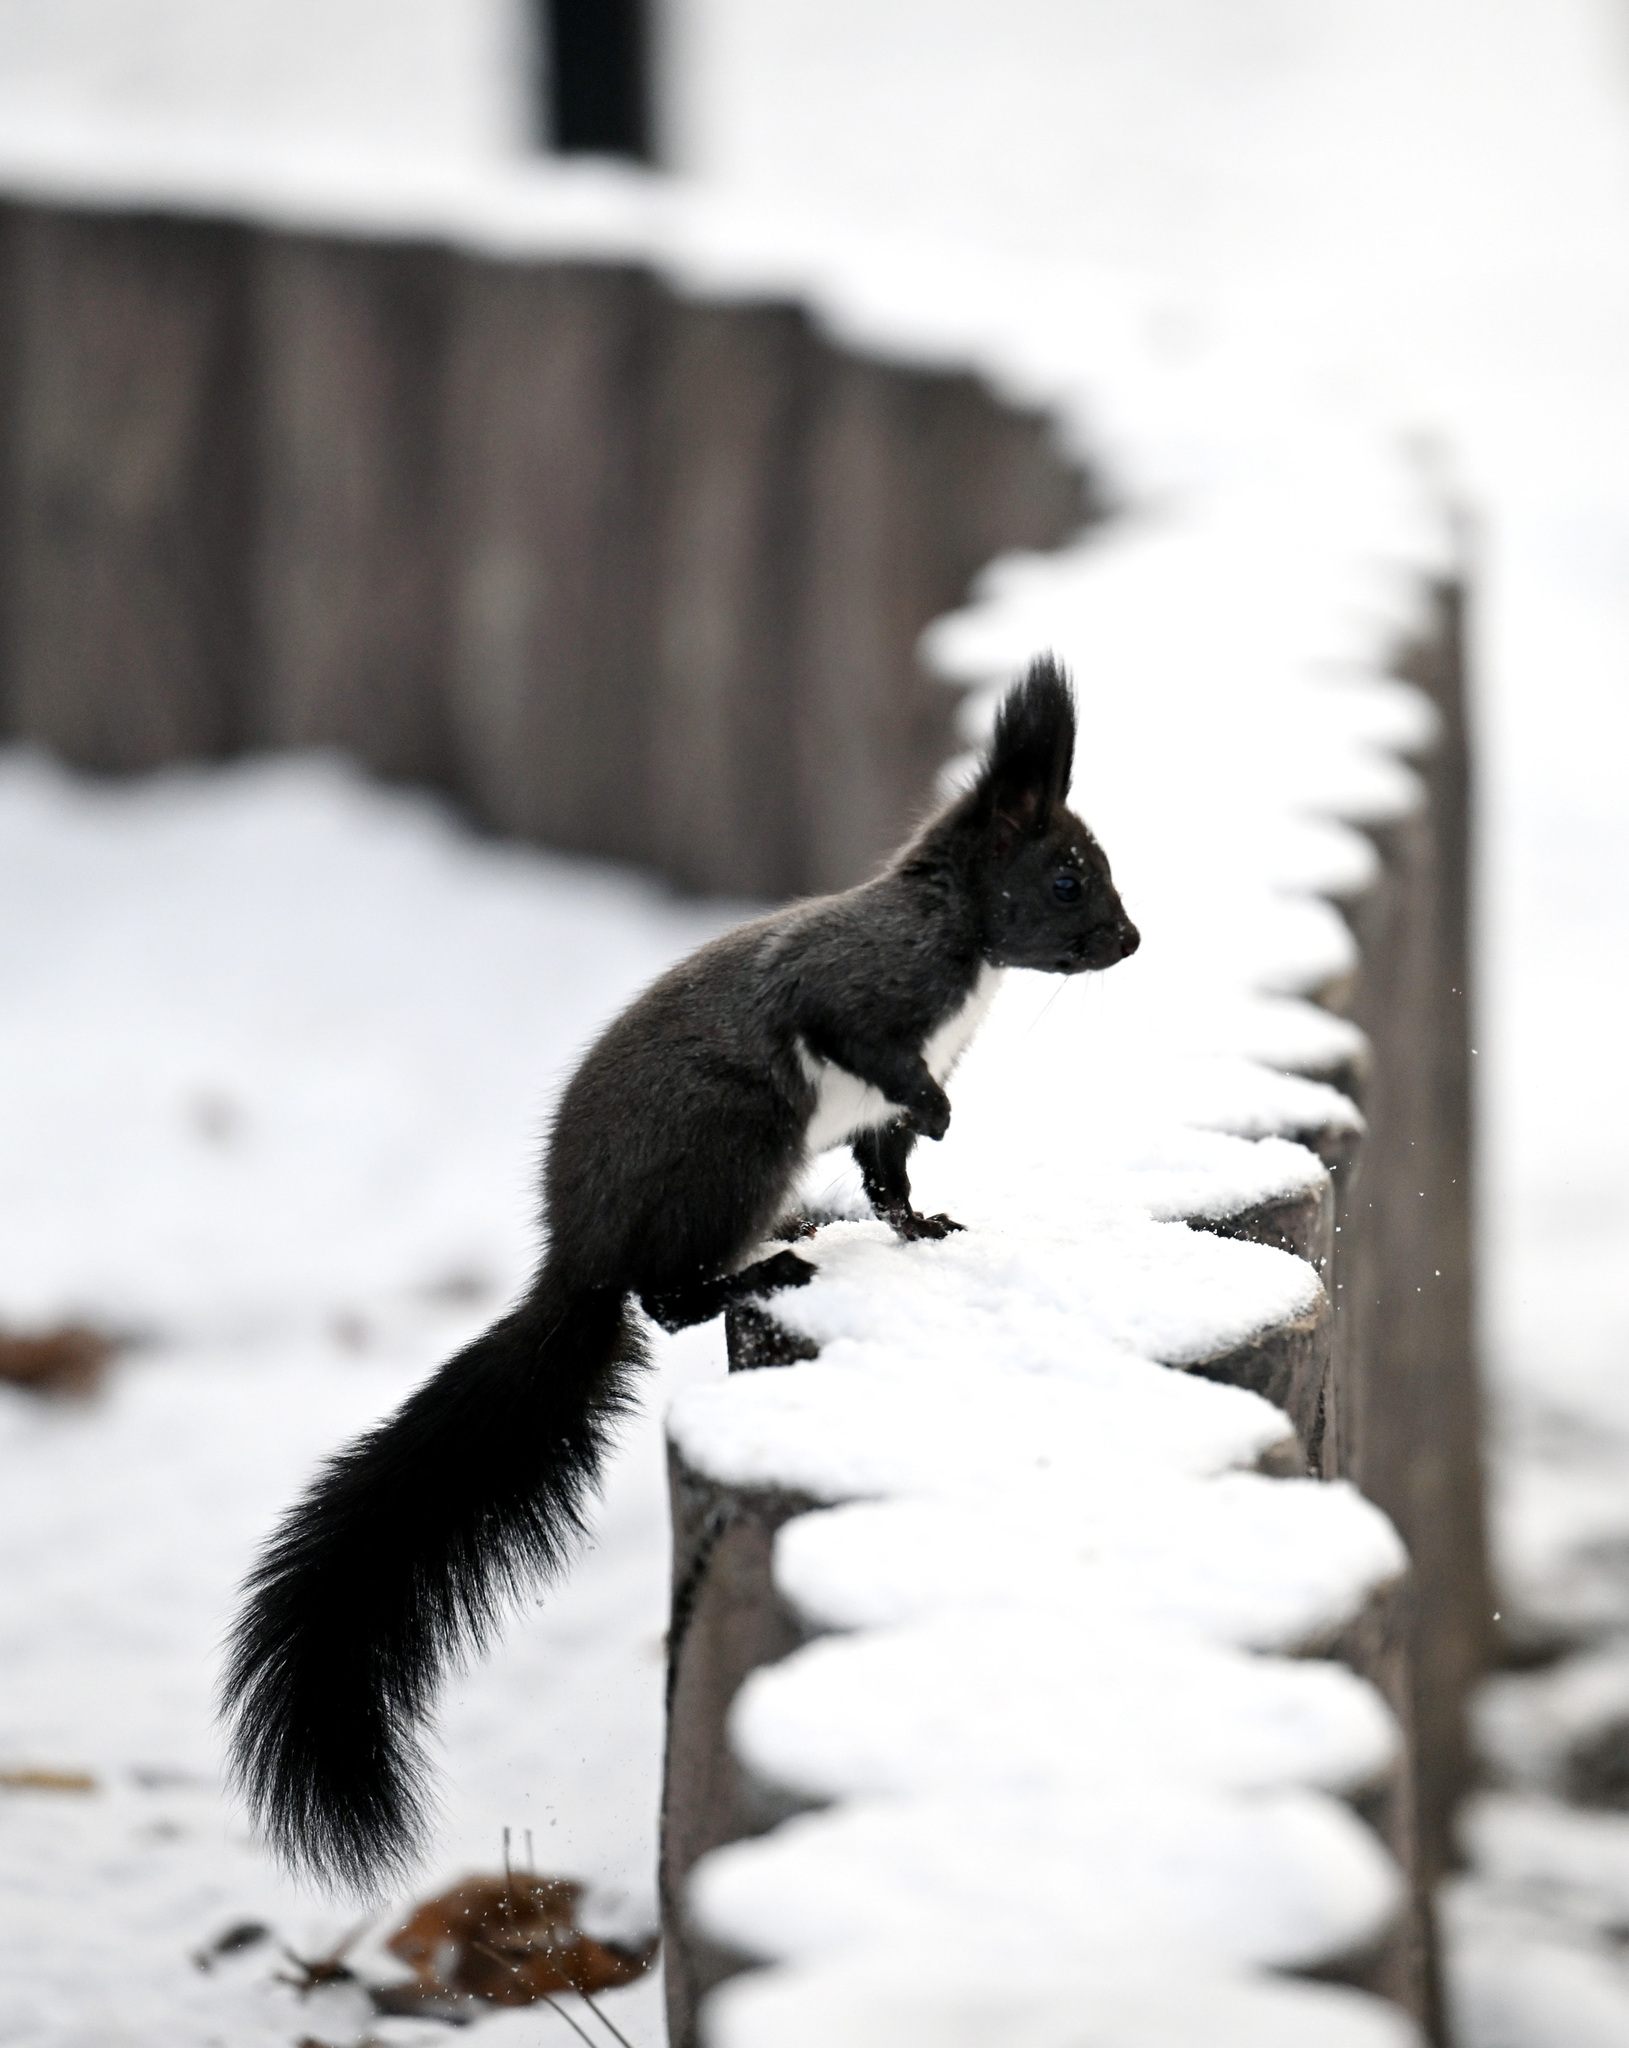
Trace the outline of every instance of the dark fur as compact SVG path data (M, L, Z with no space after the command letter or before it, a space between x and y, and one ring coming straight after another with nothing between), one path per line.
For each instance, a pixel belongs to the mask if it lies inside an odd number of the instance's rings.
M260 1824L287 1863L364 1891L408 1867L426 1831L422 1737L444 1666L489 1642L508 1603L566 1561L643 1349L629 1296L670 1329L714 1315L732 1298L807 1281L812 1270L791 1251L733 1272L783 1218L805 1158L803 1140L817 1097L797 1044L877 1087L903 1114L852 1142L871 1201L902 1236L938 1235L957 1226L911 1209L907 1160L917 1135L943 1136L950 1102L921 1057L924 1042L969 996L985 963L1071 973L1110 966L1137 946L1096 840L1065 804L1075 739L1073 696L1057 665L1041 659L1003 702L989 756L975 784L922 829L881 876L841 895L797 904L723 936L664 975L605 1031L580 1064L555 1117L545 1175L548 1250L528 1297L410 1397L396 1414L332 1460L276 1532L248 1582L223 1688L236 1778Z

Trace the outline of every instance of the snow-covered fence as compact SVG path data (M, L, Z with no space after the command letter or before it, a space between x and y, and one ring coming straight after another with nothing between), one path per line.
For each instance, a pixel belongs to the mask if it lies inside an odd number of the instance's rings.
M647 265L602 254L483 247L454 223L439 238L397 215L371 233L282 229L274 197L232 213L181 191L156 212L135 193L119 209L17 200L0 208L0 559L7 593L0 646L0 735L45 742L77 766L118 772L263 746L343 745L383 774L448 788L481 823L551 845L643 862L691 888L769 896L847 885L898 838L946 752L947 701L917 669L916 636L999 548L1060 540L1089 509L1079 470L1054 452L1041 416L998 401L975 375L870 358L831 339L790 299L712 301L675 292Z
M1403 2010L1441 2039L1430 1899L1467 1769L1460 1715L1488 1628L1470 1311L1462 590L1428 546L1416 572L1376 576L1341 526L1269 547L1260 512L1222 495L1186 532L1106 541L994 577L984 602L931 637L946 672L974 682L1031 642L1130 667L1135 706L1085 730L1080 791L1145 919L1182 925L1162 975L1054 997L1009 989L958 1083L952 1136L923 1166L924 1201L973 1225L967 1237L904 1249L873 1224L835 1222L804 1248L822 1270L809 1289L734 1317L728 1384L691 1390L672 1418L675 1584L665 1885L671 2040L722 2045L1075 2039L1085 2014L1102 2042L1399 2042ZM1196 652L1255 679L1255 731L1227 737ZM1278 934L1271 965L1246 935L1305 891L1345 918ZM1091 763L1095 738L1144 801L1164 789L1163 850ZM1340 818L1364 837L1310 844Z
M1493 1660L1493 1599L1482 1529L1481 1408L1474 1342L1472 1012L1469 956L1471 830L1464 587L1446 579L1432 584L1420 630L1399 649L1398 668L1428 696L1436 716L1437 740L1412 750L1425 798L1402 816L1369 824L1384 859L1375 886L1342 903L1357 938L1359 964L1344 1008L1367 1033L1371 1054L1362 1097L1369 1122L1360 1175L1342 1186L1342 1240L1350 1239L1342 1278L1343 1397L1325 1470L1347 1473L1392 1516L1408 1543L1417 1580L1412 1712L1420 1791L1420 1857L1427 1885L1452 1862L1451 1810L1473 1775L1464 1706L1468 1688Z

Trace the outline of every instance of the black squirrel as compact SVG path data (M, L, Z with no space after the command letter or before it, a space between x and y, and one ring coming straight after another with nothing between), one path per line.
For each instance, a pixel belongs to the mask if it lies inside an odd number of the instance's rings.
M427 1828L422 1733L444 1665L492 1640L507 1604L565 1564L646 1347L632 1303L670 1330L711 1318L733 1301L808 1282L814 1269L790 1249L744 1263L784 1222L808 1158L848 1140L875 1211L904 1239L941 1237L961 1226L914 1210L906 1164L917 1137L943 1138L951 1117L943 1084L1009 966L1066 974L1111 967L1139 945L1094 835L1065 805L1075 745L1075 703L1064 671L1043 657L1005 697L978 777L923 827L878 877L835 896L795 903L714 940L663 975L604 1031L576 1069L555 1114L544 1176L547 1247L526 1298L444 1366L390 1417L333 1458L274 1533L247 1582L222 1687L235 1780L283 1860L328 1882L370 1893L413 1862Z

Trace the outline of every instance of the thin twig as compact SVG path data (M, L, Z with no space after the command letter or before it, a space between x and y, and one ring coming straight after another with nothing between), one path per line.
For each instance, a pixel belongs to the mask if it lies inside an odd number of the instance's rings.
M558 2013L582 2040L588 2043L590 2048L598 2048L593 2039L549 1994L542 1994L543 2002Z
M327 1954L308 1960L300 1956L284 1944L279 1944L285 1957L303 1973L299 1979L279 1977L277 1981L289 1984L303 1997L310 1991L330 1983L354 1980L354 1975L345 1964L344 1958L372 1923L372 1915L355 1924Z
M578 1994L603 2027L612 2034L622 2048L633 2048L631 2044L616 2025L604 2014L586 1991L579 1989Z

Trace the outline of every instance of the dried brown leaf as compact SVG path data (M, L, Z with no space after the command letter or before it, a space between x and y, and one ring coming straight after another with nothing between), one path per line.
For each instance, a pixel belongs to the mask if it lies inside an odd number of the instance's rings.
M98 1791L98 1782L94 1775L84 1772L25 1767L0 1770L0 1790L15 1791L40 1791L81 1794Z
M68 1325L32 1337L0 1332L0 1380L41 1395L58 1398L84 1398L95 1392L117 1347L108 1337L86 1325Z
M582 1887L572 1881L516 1873L491 1877L473 1876L420 1906L385 1945L414 1971L416 1984L397 1988L390 2010L406 2010L399 1997L406 1992L422 2005L470 1998L505 2006L525 2006L562 1992L594 1993L633 1981L649 1968L658 1949L655 1937L637 1949L600 1941L580 1930L576 1916Z

